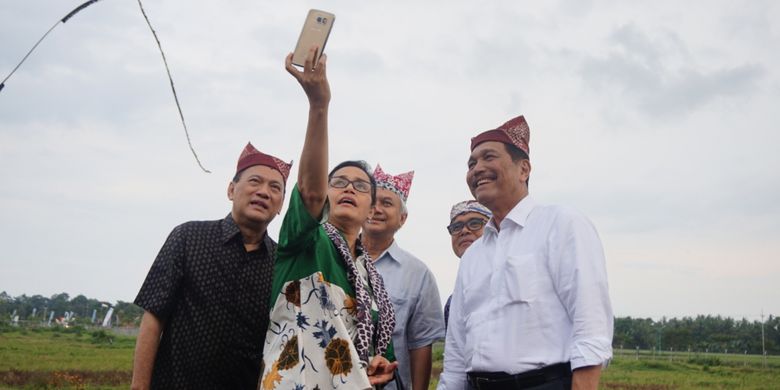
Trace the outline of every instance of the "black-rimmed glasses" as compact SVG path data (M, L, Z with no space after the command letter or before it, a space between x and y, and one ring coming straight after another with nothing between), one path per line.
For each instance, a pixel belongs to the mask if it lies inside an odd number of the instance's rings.
M452 235L456 235L460 233L465 226L471 232L477 231L483 227L487 222L487 220L482 218L472 218L464 222L454 222L447 226L448 232Z
M365 193L369 193L371 190L371 183L361 179L350 180L341 176L332 177L329 181L329 185L334 188L346 188L350 183L356 191Z

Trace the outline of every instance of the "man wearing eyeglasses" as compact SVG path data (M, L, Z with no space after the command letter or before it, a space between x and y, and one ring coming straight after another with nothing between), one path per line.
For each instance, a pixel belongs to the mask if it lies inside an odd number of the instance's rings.
M408 216L406 204L413 177L413 171L397 175L386 174L378 164L373 175L377 183L377 194L372 216L363 226L362 240L365 247L382 277L393 304L396 316L396 324L393 334L393 344L396 358L399 364L397 379L388 388L423 390L428 389L432 364L432 344L444 337L444 327L440 297L434 276L423 262L413 255L400 247L394 237L395 233L403 226Z
M458 203L453 206L450 213L450 223L447 227L447 230L451 236L452 249L457 257L461 258L467 249L478 239L482 236L485 225L492 214L485 206L474 200L467 200ZM449 310L452 297L450 294L444 308L445 330L448 324Z
M531 170L529 156L529 128L524 118L520 116L472 138L466 181L476 200L488 207L493 215L485 226L483 236L468 249L461 260L452 300L445 350L444 369L438 386L439 390L467 389L494 390L525 389L597 389L602 366L612 358L613 316L609 297L604 254L597 232L588 219L579 213L565 207L537 204L528 194L528 180Z

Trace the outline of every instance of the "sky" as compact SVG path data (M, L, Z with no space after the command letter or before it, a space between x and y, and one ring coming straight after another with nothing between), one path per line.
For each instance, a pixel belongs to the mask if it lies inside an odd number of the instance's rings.
M308 107L304 93L282 64L287 53L293 50L308 8L332 11L337 18L326 49L332 95L330 114L330 166L347 159L363 159L393 174L414 170L407 223L396 236L398 244L423 260L435 275L443 301L453 289L458 264L445 229L452 204L471 197L465 182L470 137L523 113L531 126L531 196L538 202L571 206L587 215L599 231L605 250L614 315L657 318L711 314L759 320L761 313L780 315L780 152L780 49L780 3L772 1L587 1L269 2L234 0L229 2L147 1L143 5L164 47L194 148L210 174L200 171L189 149L158 49L135 0L101 0L55 28L0 92L0 290L13 296L66 293L111 301L132 301L169 231L184 221L222 219L231 209L225 191L246 142L285 160L299 161ZM83 2L66 0L7 0L0 2L0 77L5 77L50 26ZM276 218L268 231L276 239L282 218Z

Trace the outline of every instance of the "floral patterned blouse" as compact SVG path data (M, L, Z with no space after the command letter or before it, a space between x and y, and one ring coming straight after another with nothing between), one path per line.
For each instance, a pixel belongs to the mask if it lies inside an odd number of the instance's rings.
M281 228L271 295L270 324L266 336L263 354L263 365L260 387L265 390L280 389L342 389L371 389L365 368L373 355L380 354L393 361L391 338L395 315L381 278L359 243L358 248L362 262L360 268L353 258L345 240L334 226L313 219L306 209L296 185L292 191L290 204Z

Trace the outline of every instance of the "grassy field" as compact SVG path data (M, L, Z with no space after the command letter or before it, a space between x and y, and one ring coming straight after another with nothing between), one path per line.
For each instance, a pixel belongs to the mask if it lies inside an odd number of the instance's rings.
M606 389L633 390L678 390L701 389L773 389L780 388L780 356L768 356L765 368L761 356L753 355L723 354L705 354L670 352L655 354L651 351L615 350L615 357L608 368L603 373L599 388ZM442 368L443 344L437 343L434 347L434 373L437 378ZM435 390L435 379L429 388Z
M118 336L103 331L89 332L78 329L69 329L51 328L0 332L0 389L127 389L130 383L133 351L135 342L135 338Z
M135 338L115 335L102 331L92 332L76 329L13 330L0 333L0 389L127 389L130 383ZM600 388L605 389L634 390L739 389L765 389L780 388L780 356L769 356L765 368L761 356L743 355L680 353L664 353L656 355L649 351L618 350L609 368L604 371ZM439 343L434 346L434 375L436 379L442 368L443 345ZM430 388L435 388L435 378Z

